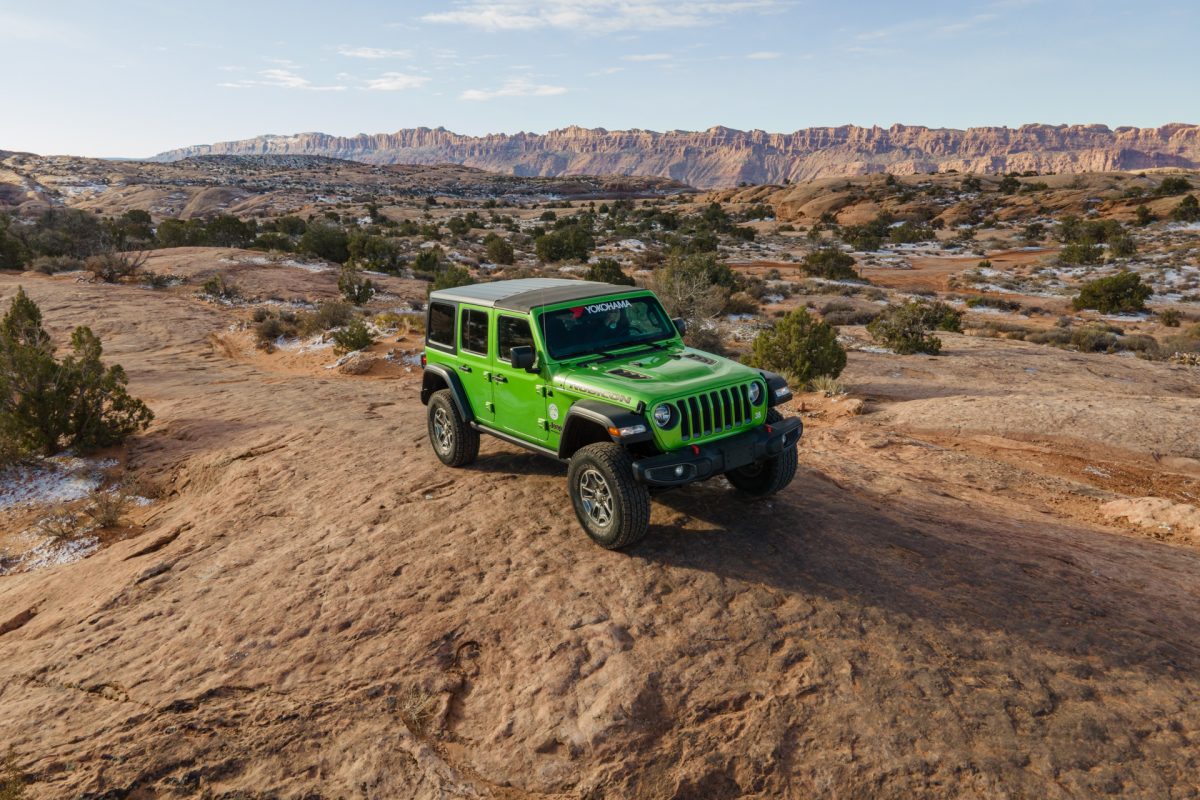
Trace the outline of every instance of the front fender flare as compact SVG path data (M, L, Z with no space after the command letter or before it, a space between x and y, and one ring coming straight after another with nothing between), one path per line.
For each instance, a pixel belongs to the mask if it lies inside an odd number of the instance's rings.
M573 443L580 426L589 425L599 426L610 440L621 445L626 445L653 440L653 434L646 416L624 408L597 400L582 400L573 404L567 412L559 445L559 458L567 458L573 451ZM624 437L611 435L607 429L630 427L642 424L646 429L644 433Z

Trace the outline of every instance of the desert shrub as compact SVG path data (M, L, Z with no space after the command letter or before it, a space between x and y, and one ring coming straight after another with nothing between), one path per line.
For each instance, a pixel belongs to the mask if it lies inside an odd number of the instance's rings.
M70 541L86 530L87 524L83 514L64 503L59 503L50 509L48 513L38 521L38 528L40 532L48 536L55 542L63 542Z
M651 282L656 293L671 316L685 319L689 328L688 342L692 341L694 333L702 327L701 323L714 318L723 310L730 295L734 277L728 266L710 254L698 254L686 255L675 254L670 257L665 265L654 270Z
M206 222L205 227L208 243L214 246L229 247L241 247L253 241L257 233L257 223L253 220L243 221L234 215L221 214Z
M440 270L435 276L434 279L427 288L427 293L434 291L453 288L460 286L470 285L476 283L465 266L452 265Z
M1071 332L1070 343L1082 352L1106 352L1114 348L1118 341L1118 336L1102 326L1084 325Z
M859 308L849 302L836 300L826 303L820 310L821 316L824 321L834 326L853 325L865 325L872 321L878 314L878 310L867 308Z
M761 332L755 339L749 361L750 365L782 373L798 383L805 384L819 376L838 377L846 365L846 352L838 342L836 330L826 322L814 319L806 309L800 308L790 312L769 329Z
M0 472L19 462L29 454L27 448L23 444L11 424L3 424L4 420L0 418Z
M218 273L207 279L201 286L200 295L216 300L234 301L241 297L240 289L235 284L227 282L223 274Z
M423 250L418 253L413 262L413 268L414 274L428 276L431 278L441 269L443 257L443 252L439 246L434 246Z
M98 489L89 494L89 502L83 511L91 519L97 528L104 529L114 528L120 525L130 505L130 498L124 487L116 487L111 490Z
M1183 198L1172 212L1172 219L1181 222L1194 222L1200 220L1200 203L1194 195L1189 194Z
M349 257L349 238L346 232L339 226L322 223L314 223L307 226L299 241L299 250L338 263L344 263Z
M369 279L364 278L360 269L351 265L344 265L341 270L338 283L338 287L344 299L353 304L360 306L370 301L376 292L374 285Z
M147 259L148 253L110 252L89 257L85 263L85 268L92 272L96 279L109 283L118 283L137 275L143 267Z
M335 352L341 354L365 349L375 341L375 337L362 319L355 317L345 327L333 332L332 336Z
M146 405L126 392L127 377L120 365L106 366L101 359L103 346L88 327L77 327L71 337L71 352L60 361L55 358L50 337L43 327L40 309L20 288L0 326L0 430L8 431L19 447L53 454L64 444L86 451L117 444L149 425L154 416Z
M591 265L585 275L585 280L596 281L618 285L634 286L634 280L625 273L615 259L607 258L601 258L595 263Z
M67 256L77 259L84 259L96 254L105 252L111 248L111 241L107 231L97 216L83 210L63 208L53 208L40 215L32 226L22 226L21 231L25 247L32 255Z
M19 270L23 268L28 256L25 246L21 239L11 230L11 221L8 215L0 213L0 270Z
M309 336L349 324L353 316L352 306L344 302L327 300L320 303L315 310L299 315L297 321L299 330L304 336Z
M900 354L925 353L936 355L941 351L942 341L930 333L934 330L961 330L961 313L943 303L924 300L910 300L902 305L886 307L867 327L869 333L874 340Z
M293 249L293 245L290 237L282 233L274 231L267 231L258 235L254 241L250 243L249 248L257 250L291 252Z
M568 260L586 261L595 243L591 232L582 225L572 224L537 237L534 243L536 254L541 261L549 263Z
M446 223L447 230L454 236L464 236L470 231L471 225L463 218L457 215L450 218Z
M852 256L839 250L831 248L825 248L806 254L801 264L801 268L810 276L836 280L856 280L861 278L854 268L855 261Z
M1064 264L1081 265L1098 264L1102 261L1103 252L1097 245L1079 242L1074 242L1064 246L1059 254L1059 261Z
M817 392L829 397L845 394L845 388L841 381L836 377L829 375L817 375L808 382L808 388L813 391Z
M513 265L515 258L515 252L511 243L506 239L494 233L490 233L483 239L488 260L498 265Z
M202 220L194 219L187 221L171 218L161 220L156 231L156 236L158 243L161 247L168 248L188 246L200 246L208 244L208 237L207 230Z
M258 347L265 348L271 346L281 338L293 338L299 334L299 321L295 313L288 311L283 311L276 313L264 308L258 308L255 313L253 330Z
M934 231L930 227L918 225L907 221L890 229L888 235L889 241L894 244L917 243L931 240L935 238Z
M1164 178L1155 190L1155 194L1161 196L1167 196L1181 194L1191 190L1192 186L1186 177L1179 176L1169 176Z
M983 307L1012 312L1019 311L1022 307L1020 303L1016 301L984 296L975 296L967 299L965 304L970 308L976 308Z
M1139 227L1144 227L1155 221L1155 217L1148 207L1143 204L1138 206L1135 211L1135 224Z
M1103 313L1137 313L1145 310L1145 301L1152 295L1152 288L1142 283L1140 276L1130 271L1123 271L1114 275L1097 278L1082 285L1079 295L1073 299L1072 304L1075 309L1094 309Z
M1175 309L1164 309L1158 313L1158 318L1161 324L1167 327L1177 328L1180 327L1182 317L1180 312Z
M1036 331L1026 334L1025 341L1037 344L1047 344L1062 347L1068 345L1071 341L1072 333L1068 328L1057 327L1052 329Z
M753 315L758 313L759 309L759 305L755 298L746 292L737 292L732 294L726 302L723 312L727 314L736 315Z

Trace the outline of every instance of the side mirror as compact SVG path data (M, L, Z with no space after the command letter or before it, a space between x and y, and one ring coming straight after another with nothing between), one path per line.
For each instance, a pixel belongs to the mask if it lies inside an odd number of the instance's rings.
M519 369L523 369L527 372L534 372L535 353L533 348L529 346L517 346L510 349L510 361L513 368Z
M680 336L686 335L687 325L685 318L674 318L672 321Z

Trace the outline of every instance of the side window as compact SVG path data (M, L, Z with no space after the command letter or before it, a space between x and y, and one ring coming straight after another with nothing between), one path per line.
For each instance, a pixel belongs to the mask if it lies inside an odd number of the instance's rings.
M488 315L486 311L468 309L464 309L462 313L462 349L477 354L486 356L488 352Z
M428 340L432 343L446 347L454 348L454 314L455 310L453 305L444 303L432 303L430 306Z
M497 358L504 361L510 361L510 352L513 347L524 346L533 347L534 343L528 319L503 315L498 317L497 325L498 345Z

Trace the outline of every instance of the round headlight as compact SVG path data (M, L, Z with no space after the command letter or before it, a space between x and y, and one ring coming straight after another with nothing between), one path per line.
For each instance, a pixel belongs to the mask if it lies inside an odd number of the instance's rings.
M761 384L757 382L753 382L749 386L748 390L750 402L755 405L759 403L762 397L762 388Z
M672 417L672 412L670 407L666 404L660 404L654 408L652 415L655 422L660 428L664 428L668 426Z

